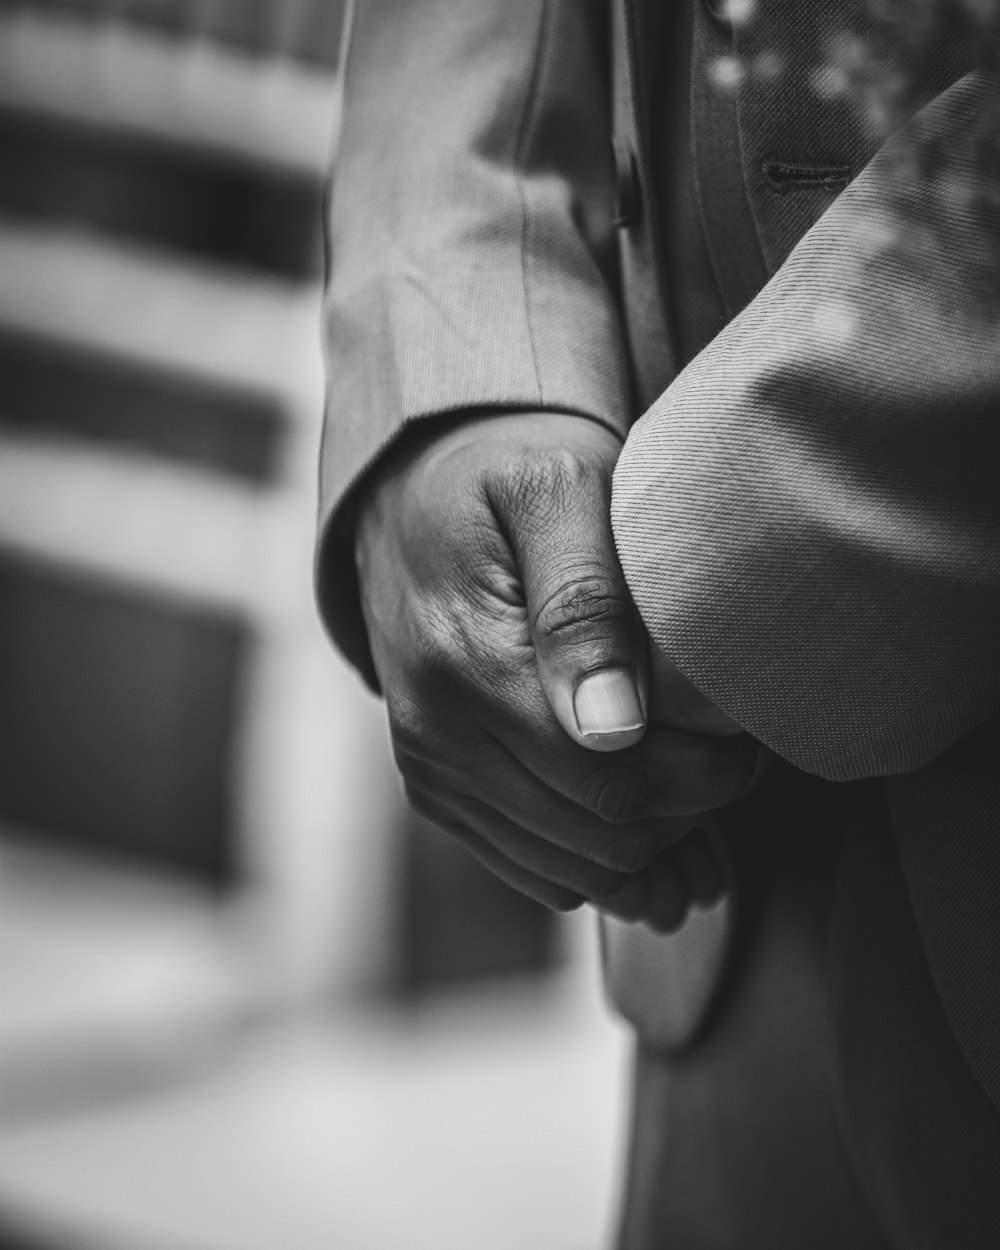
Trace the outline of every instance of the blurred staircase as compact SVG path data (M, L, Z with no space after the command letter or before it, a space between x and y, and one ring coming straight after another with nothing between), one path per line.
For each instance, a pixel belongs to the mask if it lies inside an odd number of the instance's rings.
M100 1044L132 1013L143 1035L149 998L128 999L142 950L165 997L162 1012L188 1019L192 1003L211 1026L247 1012L303 1002L377 979L386 955L378 930L387 902L386 846L400 818L379 712L332 657L316 621L310 593L316 447L323 400L317 317L322 276L321 205L337 126L336 58L340 3L0 3L0 826L0 1044L7 1072L20 1071L17 1055L48 1054L63 1030L66 1062L80 1045L79 1000L122 991ZM82 979L59 1012L47 985L16 972L36 951L51 985L60 959ZM167 871L163 888L139 889L149 912L142 923L124 865ZM193 920L164 965L164 926L178 907ZM45 894L46 867L60 886Z

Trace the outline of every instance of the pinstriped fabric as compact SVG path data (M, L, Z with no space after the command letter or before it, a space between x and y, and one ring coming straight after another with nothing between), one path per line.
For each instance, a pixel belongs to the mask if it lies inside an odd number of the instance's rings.
M630 417L627 369L612 277L615 244L610 219L609 131L604 6L578 0L510 0L502 5L450 0L359 0L347 68L345 117L330 218L331 273L325 308L324 339L329 377L321 479L320 605L330 630L357 663L366 665L366 649L354 595L349 525L341 525L349 490L407 425L427 417L474 408L546 408L594 416L625 434ZM591 84L585 99L577 91L581 81Z

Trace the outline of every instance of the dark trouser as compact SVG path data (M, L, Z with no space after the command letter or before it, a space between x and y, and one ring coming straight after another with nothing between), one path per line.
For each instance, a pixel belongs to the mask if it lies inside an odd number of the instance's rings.
M1000 1247L1000 1116L972 1077L955 1044L927 970L878 784L837 788L780 770L728 832L740 897L734 959L716 1011L700 1039L682 1054L668 1056L637 1046L630 1162L620 1236L620 1250L983 1250Z

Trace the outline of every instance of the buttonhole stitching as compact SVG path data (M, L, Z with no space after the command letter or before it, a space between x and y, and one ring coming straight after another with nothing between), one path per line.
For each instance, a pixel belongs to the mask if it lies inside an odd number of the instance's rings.
M790 191L807 189L830 190L842 190L851 180L851 168L845 165L813 165L793 164L772 160L767 160L762 163L763 173L771 190L777 194L785 194Z

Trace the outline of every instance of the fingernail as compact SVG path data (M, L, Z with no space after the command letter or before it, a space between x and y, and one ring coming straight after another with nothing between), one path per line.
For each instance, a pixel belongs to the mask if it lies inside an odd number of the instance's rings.
M582 736L615 734L642 728L645 723L633 675L625 668L611 668L594 673L581 680L574 697L574 709L578 730Z

